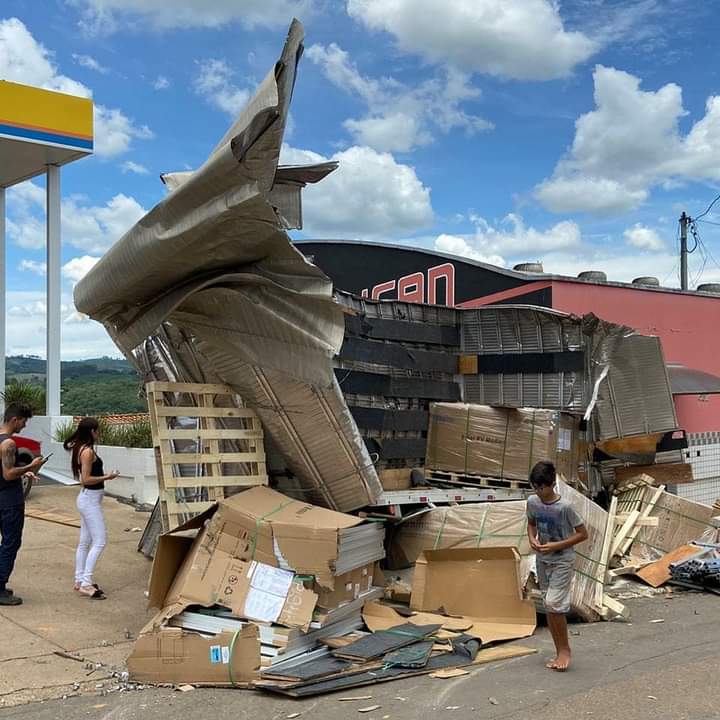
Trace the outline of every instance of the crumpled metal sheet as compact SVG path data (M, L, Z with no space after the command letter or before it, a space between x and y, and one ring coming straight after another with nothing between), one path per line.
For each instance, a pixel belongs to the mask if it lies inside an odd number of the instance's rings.
M600 440L669 431L677 428L677 421L669 378L659 337L641 335L631 328L604 321L593 315L586 315L582 320L584 332L590 340L588 351L593 390L584 415L594 418L595 439Z
M75 288L75 303L78 310L103 323L118 347L152 376L152 366L160 357L134 352L164 325L170 325L187 341L180 352L171 342L163 345L171 365L182 366L183 381L218 381L228 383L258 412L268 433L285 453L289 468L298 475L309 499L344 512L373 503L382 487L332 373L332 358L342 345L344 321L341 308L333 301L331 281L294 248L271 201L282 140L303 40L302 24L293 20L281 57L231 128L199 169L169 185L171 192L119 240Z

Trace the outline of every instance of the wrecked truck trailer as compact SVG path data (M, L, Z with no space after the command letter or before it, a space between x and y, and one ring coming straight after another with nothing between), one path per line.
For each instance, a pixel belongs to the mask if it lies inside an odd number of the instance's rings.
M170 193L112 247L75 289L76 308L103 323L117 345L147 379L228 384L260 417L266 434L292 479L285 491L331 510L352 511L375 503L383 491L376 470L423 466L429 402L460 401L515 407L546 407L586 416L590 440L672 430L676 423L660 342L591 316L580 318L533 306L500 306L461 310L394 301L376 303L333 290L330 279L295 248L285 229L301 226L301 185L321 180L335 167L282 168L278 161L303 42L302 24L293 22L280 58L248 104L202 166L192 173L172 173L163 177ZM600 485L591 477L587 489L595 492Z

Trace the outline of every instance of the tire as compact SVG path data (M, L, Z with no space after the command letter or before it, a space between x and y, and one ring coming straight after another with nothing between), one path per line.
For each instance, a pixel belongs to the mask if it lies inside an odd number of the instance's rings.
M34 458L31 452L25 449L20 449L16 455L16 466L23 466L29 464ZM22 486L24 498L27 499L31 491L33 482L31 477L22 477Z

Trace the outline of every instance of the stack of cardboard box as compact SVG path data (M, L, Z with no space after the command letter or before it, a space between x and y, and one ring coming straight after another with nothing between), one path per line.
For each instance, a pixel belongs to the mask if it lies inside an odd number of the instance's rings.
M377 561L384 557L384 526L298 501L261 486L224 500L159 540L150 583L150 606L160 609L141 634L127 665L132 677L139 681L205 684L247 684L256 679L262 668L316 649L319 638L345 634L362 626L361 611L364 602L383 593L372 586Z

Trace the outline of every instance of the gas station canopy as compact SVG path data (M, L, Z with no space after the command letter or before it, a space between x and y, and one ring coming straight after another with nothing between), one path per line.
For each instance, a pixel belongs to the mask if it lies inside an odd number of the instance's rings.
M61 412L61 380L60 350L61 314L61 205L60 166L91 154L93 150L93 101L88 99L0 80L0 269L5 269L6 188L39 175L46 174L47 300L46 304L47 364L46 381L47 415L56 416ZM5 351L6 303L5 272L0 272L0 391L5 389ZM0 395L0 409L4 406Z
M46 172L47 166L59 166L93 153L93 101L88 98L83 98L0 80L0 187L6 187Z

